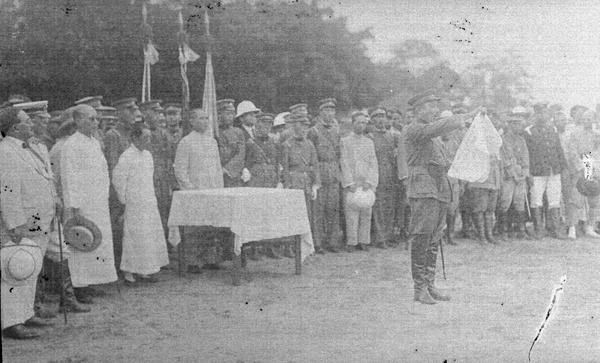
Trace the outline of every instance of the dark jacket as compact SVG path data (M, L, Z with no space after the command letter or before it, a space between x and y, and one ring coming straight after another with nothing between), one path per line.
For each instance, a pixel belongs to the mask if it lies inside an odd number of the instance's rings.
M523 135L527 144L530 159L529 163L531 176L549 176L559 174L568 167L567 165L557 129L551 124L543 125L536 124L526 128Z

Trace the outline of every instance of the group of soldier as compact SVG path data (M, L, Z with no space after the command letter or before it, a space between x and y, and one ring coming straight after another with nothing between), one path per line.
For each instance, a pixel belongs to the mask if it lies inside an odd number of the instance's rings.
M467 109L461 102L441 111L439 98L431 91L424 91L409 99L407 109L377 107L351 112L347 118L336 115L337 100L328 97L314 105L315 116L308 115L308 104L297 104L277 115L263 112L250 101L236 102L230 98L217 101L218 124L213 131L206 122L208 115L199 108L186 113L180 104L163 104L160 99L137 103L135 98L120 99L110 107L103 105L101 96L87 97L75 102L75 108L47 113L47 102L33 102L20 95L13 95L1 108L16 108L27 113L32 122L33 138L24 141L23 150L33 145L46 151L55 179L60 179L60 149L82 127L74 118L81 117L81 104L93 110L100 124L91 131L103 152L110 179L124 152L139 138L141 129L150 134L148 146L153 162L153 185L164 236L168 240L167 224L173 192L182 189L225 187L289 188L303 190L316 254L368 251L370 246L385 249L394 246L411 247L412 274L414 282L414 300L427 305L449 300L450 296L435 287L437 252L442 242L455 246L455 223L459 214L462 226L461 237L476 239L480 244L497 244L506 239L543 238L548 230L555 238L576 238L578 225L587 236L600 237L594 230L600 218L598 198L592 195L583 195L576 185L584 169L583 158L595 155L600 139L600 132L596 132L597 114L581 106L572 107L570 124L562 111L545 103L534 104L532 112L520 106L510 110ZM447 177L447 171L475 116L481 113L488 115L504 141L498 155L490 155L489 177L482 182L468 183ZM220 269L219 264L231 251L204 244L207 239L231 239L231 233L213 233L206 229L188 229L185 234L183 261L189 273L201 273L207 269ZM108 199L115 267L121 266L125 206L112 183ZM80 303L91 303L103 290L67 287L69 301L61 301L63 308L73 312L91 311ZM266 250L253 246L244 251L251 259L293 257L292 250L274 243ZM45 259L46 276L59 276L51 271L63 268L62 279L55 285L69 285L69 270ZM53 313L43 309L44 289L38 285L34 310L37 317L51 317ZM10 330L7 336L26 338L36 336L19 329ZM210 157L213 143L217 160L215 168L202 160ZM371 203L355 202L370 193L375 196ZM141 275L139 282L156 282L156 277ZM16 232L3 219L3 229L13 236ZM525 226L530 219L535 223L531 234ZM192 130L185 130L184 116L189 119ZM56 180L59 200L62 196L60 180ZM45 324L34 316L32 326ZM177 258L172 247L168 245L171 258ZM218 174L214 182L208 179L211 174ZM130 273L124 280L135 282Z

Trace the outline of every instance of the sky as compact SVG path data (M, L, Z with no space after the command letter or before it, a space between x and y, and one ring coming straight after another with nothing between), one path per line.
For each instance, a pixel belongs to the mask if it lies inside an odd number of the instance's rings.
M536 101L558 102L568 109L578 103L594 108L600 101L600 0L519 0L485 0L481 1L455 0L373 0L369 1L351 0L319 0L319 6L332 6L336 16L347 17L350 30L355 31L370 28L375 39L368 42L368 54L376 63L390 59L390 49L404 40L414 38L426 40L432 44L441 52L442 58L449 61L456 70L462 70L482 57L504 54L505 50L511 50L522 56L527 70L534 76L532 94Z

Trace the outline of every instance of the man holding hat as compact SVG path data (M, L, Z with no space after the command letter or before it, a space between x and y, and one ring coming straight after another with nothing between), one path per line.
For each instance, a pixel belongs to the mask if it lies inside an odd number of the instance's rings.
M0 200L0 240L2 247L3 268L1 286L1 326L4 336L19 339L34 338L40 334L29 330L25 326L45 326L50 324L44 320L36 317L34 313L34 303L36 292L36 281L42 265L42 257L45 253L49 242L49 236L55 227L55 212L59 210L60 202L56 194L52 173L48 165L39 153L32 149L27 140L33 136L32 128L33 124L25 112L12 106L0 110L0 134L4 137L0 144L0 185L2 196ZM9 267L4 259L10 257L9 245L19 245L26 238L38 257L32 260L15 259L15 263L19 263L20 271L29 268L23 264L29 263L31 270L26 276L20 276L18 271L3 270Z
M243 132L246 141L247 140L254 137L254 126L256 122L256 116L261 110L256 107L251 101L242 101L239 105L238 103L235 119L239 120L241 124L240 128Z
M79 224L87 220L96 225L101 233L101 243L98 248L90 252L80 251L73 248L69 261L69 266L72 273L72 281L77 293L81 295L91 295L94 289L85 289L90 285L95 285L113 282L117 280L114 258L113 243L109 211L109 192L110 182L107 164L99 143L93 136L93 132L98 126L96 111L89 105L77 105L73 111L73 118L77 126L77 132L66 140L62 148L60 165L63 199L66 212L65 222L72 218Z
M307 138L314 144L317 154L321 186L314 205L314 241L316 253L322 253L324 249L334 253L339 252L341 239L340 218L340 138L335 119L335 99L329 98L319 102L319 116L315 117L316 124L308 130Z
M526 180L530 175L529 154L525 140L521 135L522 127L524 121L523 118L515 115L510 114L505 117L507 126L502 136L502 145L500 151L500 157L502 164L504 177L501 183L500 194L498 199L497 218L498 231L501 239L508 237L509 225L508 210L512 206L516 212L518 233L515 237L518 239L523 239L527 238L525 226L527 218L525 210L525 193L527 193L527 185Z
M160 104L162 100L149 100L140 104L140 108L145 126L151 133L151 139L148 148L152 156L154 164L153 180L155 193L163 229L167 233L168 229L167 225L170 209L172 197L172 190L174 175L173 166L174 158L173 149L174 151L173 140L166 130L160 127L159 123L161 113L163 109Z
M373 215L372 220L373 244L377 247L384 249L393 241L395 204L397 200L398 184L399 183L395 147L396 141L392 133L386 129L387 118L385 109L381 107L375 107L370 112L371 119L374 126L374 130L370 134L374 144L378 165L379 179L377 188L375 191L376 198L372 211Z
M440 111L437 105L438 99L432 89L415 95L407 103L413 108L416 120L404 128L409 172L407 193L411 209L409 232L412 243L411 257L412 275L414 282L414 300L424 304L435 304L437 300L447 300L451 298L435 287L435 276L438 246L443 232L448 204L452 198L447 174L451 161L447 158L444 147L439 137L465 126L465 121L473 117L480 112L480 108L465 114L452 116L437 120Z
M115 102L114 106L117 110L118 121L115 128L107 132L105 142L105 154L109 175L109 179L112 178L112 171L116 165L121 154L131 146L129 136L136 124L141 126L142 120L142 115L137 105L135 98L126 98ZM124 207L120 202L116 193L112 185L110 185L109 203L113 242L114 242L114 254L116 266L119 266L120 262L122 245L121 244L123 232L123 221Z
M234 100L230 99L217 100L217 106L219 126L217 137L225 187L240 187L244 185L242 178L242 169L244 168L246 147L245 146L246 142L243 131L238 128L233 127L233 123L235 116Z
M530 205L535 227L535 238L539 239L545 237L542 214L543 198L545 192L548 202L548 225L554 236L560 239L567 238L560 219L561 185L561 175L567 168L567 163L556 126L552 125L550 111L545 102L539 102L534 105L533 124L525 129L524 137L528 147L530 157L531 187L531 196Z
M292 126L294 136L282 143L282 159L281 163L283 168L282 174L284 187L291 189L299 189L304 190L307 209L311 226L314 226L314 216L312 212L311 204L317 199L317 191L320 187L320 176L318 170L318 163L317 154L314 146L311 141L306 138L310 126L310 122L307 116L297 115L291 115L286 122Z
M350 203L350 199L356 199L357 195L371 195L374 199L374 193L378 185L379 179L378 164L372 139L366 136L367 117L365 113L359 111L352 114L352 121L353 131L347 136L341 139L340 146L341 184L344 191L344 208L346 227L346 251L351 252L357 250L368 251L371 240L372 202L360 208Z

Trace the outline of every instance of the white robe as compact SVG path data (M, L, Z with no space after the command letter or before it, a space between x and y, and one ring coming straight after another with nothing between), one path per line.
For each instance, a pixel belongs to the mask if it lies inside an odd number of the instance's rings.
M120 200L125 206L123 248L120 269L128 272L146 275L157 273L161 267L169 263L165 239L156 199L153 181L154 165L151 153L147 150L141 151L132 144L120 157L118 162L113 171L113 184Z
M94 138L77 132L69 137L62 147L60 164L63 199L65 209L72 208L79 208L83 216L96 224L102 233L102 242L98 248L91 252L83 252L73 249L69 264L73 285L77 287L113 282L117 280L117 276L114 261L114 253L108 202L109 187L110 183L107 164L99 142Z
M182 190L195 190L204 189L223 188L223 173L220 160L217 142L208 130L203 134L193 131L181 140L177 148L174 165L174 169L175 175Z

